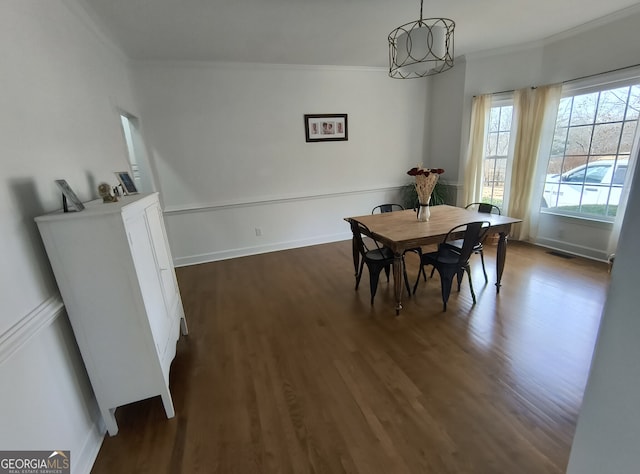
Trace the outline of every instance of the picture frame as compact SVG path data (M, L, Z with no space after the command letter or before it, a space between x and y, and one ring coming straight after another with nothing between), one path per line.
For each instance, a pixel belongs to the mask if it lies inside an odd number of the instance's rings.
M54 180L56 184L62 192L63 200L63 212L69 212L69 204L73 207L75 211L81 211L85 208L83 204L67 182L67 181L63 179Z
M115 173L117 178L123 189L125 194L128 195L137 194L138 192L134 182L130 175L128 171L120 171Z
M348 118L347 114L304 114L305 136L307 142L348 141Z

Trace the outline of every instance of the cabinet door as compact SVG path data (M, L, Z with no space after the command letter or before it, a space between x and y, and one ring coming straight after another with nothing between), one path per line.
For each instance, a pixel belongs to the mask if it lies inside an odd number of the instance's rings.
M144 213L135 217L127 220L126 227L136 271L138 283L140 288L147 316L158 353L161 357L165 350L171 327L171 321L165 304L160 273L156 260Z
M151 241L157 264L159 271L159 275L162 287L163 295L167 310L170 314L174 314L174 308L177 302L178 292L173 263L168 249L162 217L161 211L159 205L153 205L145 209L145 213Z

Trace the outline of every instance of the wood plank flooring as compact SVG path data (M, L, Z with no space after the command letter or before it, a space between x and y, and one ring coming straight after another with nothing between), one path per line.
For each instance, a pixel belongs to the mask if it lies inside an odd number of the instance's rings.
M370 306L367 269L359 290L355 292L350 242L340 242L180 268L177 272L191 334L180 339L171 371L171 386L177 417L166 420L159 396L119 408L116 413L120 431L116 437L106 437L92 473L344 473L494 473L517 474L563 473L566 467L609 278L606 264L575 258L563 258L526 244L510 242L501 293L495 293L495 246L484 250L490 283L485 286L478 255L471 260L478 303L473 306L466 279L459 294L454 287L446 314L442 312L439 277L420 283L416 296L405 300L401 316L395 317L392 285L382 277L374 305ZM410 279L417 277L417 257L406 256Z

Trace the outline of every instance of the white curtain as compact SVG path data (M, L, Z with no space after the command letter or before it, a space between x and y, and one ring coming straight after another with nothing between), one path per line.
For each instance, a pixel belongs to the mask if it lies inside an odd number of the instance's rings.
M514 93L515 143L510 185L508 208L510 216L522 219L522 223L515 225L511 233L512 237L518 240L531 240L531 230L536 228L531 222L536 222L539 211L539 197L536 203L533 198L537 189L535 177L543 137L553 134L553 121L549 117L555 118L561 94L562 86L558 84L535 88L520 89ZM542 133L550 126L547 133Z
M484 154L484 143L489 114L491 107L491 94L477 96L473 98L469 141L467 151L465 170L463 194L463 200L464 204L480 201L482 196L482 178Z

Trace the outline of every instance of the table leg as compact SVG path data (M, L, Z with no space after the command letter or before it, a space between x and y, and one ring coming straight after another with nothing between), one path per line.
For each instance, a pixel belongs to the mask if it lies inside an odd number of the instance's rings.
M506 257L507 243L507 234L504 232L500 232L497 247L496 269L497 275L496 290L498 294L501 286L501 280L504 269Z
M396 302L396 315L399 315L401 308L402 310L401 296L402 298L403 275L403 263L402 254L395 254L394 257L393 267L394 287Z

